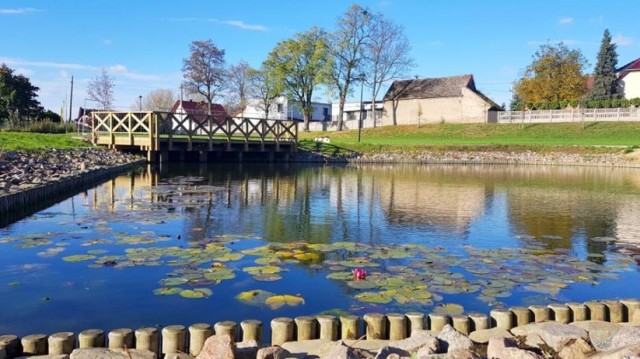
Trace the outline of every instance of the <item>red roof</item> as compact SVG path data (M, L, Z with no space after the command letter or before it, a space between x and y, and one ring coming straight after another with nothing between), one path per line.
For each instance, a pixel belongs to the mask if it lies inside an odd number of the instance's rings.
M623 66L616 70L620 77L625 76L628 72L635 71L639 71L640 69L640 58L638 58Z
M195 121L202 123L206 121L208 113L212 114L214 118L217 123L221 123L225 121L228 116L227 112L222 105L213 103L210 106L210 112L207 109L207 103L203 102L187 101L182 101L182 107L185 112L189 115L194 118ZM177 113L180 103L179 99L173 106L171 112Z

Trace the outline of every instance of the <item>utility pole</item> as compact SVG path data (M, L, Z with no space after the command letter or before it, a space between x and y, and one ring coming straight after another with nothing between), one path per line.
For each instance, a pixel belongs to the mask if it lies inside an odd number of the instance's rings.
M72 111L73 93L73 86L74 82L73 80L73 76L71 76L71 89L70 93L69 110L69 117L68 119L70 123L72 119Z

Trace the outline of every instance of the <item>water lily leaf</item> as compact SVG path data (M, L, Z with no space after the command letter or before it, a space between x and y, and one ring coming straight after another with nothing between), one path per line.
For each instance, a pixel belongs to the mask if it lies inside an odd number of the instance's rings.
M370 289L375 288L378 286L375 282L367 280L357 280L353 281L348 281L346 284L350 287L358 289Z
M275 274L280 272L281 268L277 266L249 266L251 267L247 267L243 268L243 271L248 273L252 275Z
M452 303L449 303L445 304L441 304L437 306L434 308L434 312L439 314L454 315L461 315L464 311L464 309L462 305Z
M95 255L107 253L107 250L101 249L95 249L87 251L88 254Z
M360 293L355 296L355 299L364 302L372 303L385 304L392 302L392 297L389 293L382 291L384 292L366 292Z
M321 257L319 253L311 252L308 252L304 253L298 253L293 255L293 258L297 259L298 261L305 262L317 262L321 261Z
M49 248L44 251L40 252L37 253L38 256L45 257L52 257L65 250L65 248L60 247L56 247L54 248Z
M212 295L213 293L211 289L202 287L203 288L195 288L194 291L197 291L202 293L207 297Z
M93 255L83 254L85 255L72 255L64 257L62 259L67 262L77 262L91 260L97 258Z
M233 270L228 268L209 268L204 272L203 277L209 280L218 281L226 280L235 278L235 274Z
M156 289L152 292L157 295L172 295L180 293L182 290L181 288L175 287L163 287L161 288Z
M258 289L256 290L245 291L238 294L235 298L239 301L245 304L257 306L259 305L263 305L267 299L273 295L273 293L263 290Z
M160 281L160 283L164 286L176 286L180 285L185 284L189 281L187 278L176 277L174 278L166 278Z
M236 261L241 259L245 256L243 254L239 253L227 253L221 256L217 257L216 256L216 260L223 262L232 261Z
M255 260L254 263L255 263L259 265L276 265L281 263L281 260L277 257L263 257Z
M275 310L285 305L290 306L296 306L300 304L304 304L304 299L301 297L290 295L274 295L276 296L271 296L266 299L265 303L270 309Z
M254 280L266 282L277 281L283 279L281 278L283 277L278 274L262 274L258 275L254 275L253 278Z
M335 272L327 275L326 278L336 280L349 280L353 279L354 276L353 273L349 272Z
M179 293L181 297L192 299L202 298L210 296L213 293L207 288L197 288L192 290L188 289L187 290L183 290Z

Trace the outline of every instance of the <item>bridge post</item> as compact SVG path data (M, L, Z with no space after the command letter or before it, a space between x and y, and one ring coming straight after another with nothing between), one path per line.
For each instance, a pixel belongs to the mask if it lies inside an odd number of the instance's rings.
M238 151L237 154L238 161L241 162L243 161L243 153L242 151Z
M206 150L200 150L199 153L199 162L204 163L206 163L208 160L208 151Z

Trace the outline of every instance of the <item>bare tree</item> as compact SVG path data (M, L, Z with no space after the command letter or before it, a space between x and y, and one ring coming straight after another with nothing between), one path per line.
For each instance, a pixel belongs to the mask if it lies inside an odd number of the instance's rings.
M239 63L230 67L228 71L228 77L229 97L228 101L237 112L244 111L248 95L248 72L253 69L251 67L246 61L240 61Z
M386 18L380 13L376 13L372 22L371 41L367 42L365 56L367 61L368 73L366 80L368 85L372 90L372 108L375 128L376 122L375 107L376 99L381 88L387 82L401 78L412 68L415 67L414 61L409 55L411 48L403 27ZM393 117L393 125L397 124L395 117Z
M114 101L113 88L114 90L114 81L109 75L105 69L102 69L101 75L96 76L96 78L89 81L87 88L88 98L93 101L98 102L103 110L107 110L111 109Z
M334 59L331 74L331 86L337 90L339 102L338 119L338 130L343 131L343 120L344 106L347 96L351 91L350 85L358 78L359 74L362 70L362 62L366 43L370 40L371 30L371 15L369 10L357 4L353 4L342 17L338 18L336 31L330 36L331 46L331 53Z
M202 95L206 100L208 104L208 112L210 115L210 110L213 99L220 95L224 87L226 71L225 70L225 51L220 49L210 40L194 41L190 44L190 57L183 59L183 69L182 67L185 88L189 92Z
M142 104L142 109L146 111L170 111L174 104L177 98L174 92L170 89L158 89L148 93L147 95L143 97Z
M251 69L248 71L249 95L257 99L256 107L260 110L264 112L264 119L268 119L271 107L280 95L280 88L279 88L276 80L274 79L264 65L259 69Z

